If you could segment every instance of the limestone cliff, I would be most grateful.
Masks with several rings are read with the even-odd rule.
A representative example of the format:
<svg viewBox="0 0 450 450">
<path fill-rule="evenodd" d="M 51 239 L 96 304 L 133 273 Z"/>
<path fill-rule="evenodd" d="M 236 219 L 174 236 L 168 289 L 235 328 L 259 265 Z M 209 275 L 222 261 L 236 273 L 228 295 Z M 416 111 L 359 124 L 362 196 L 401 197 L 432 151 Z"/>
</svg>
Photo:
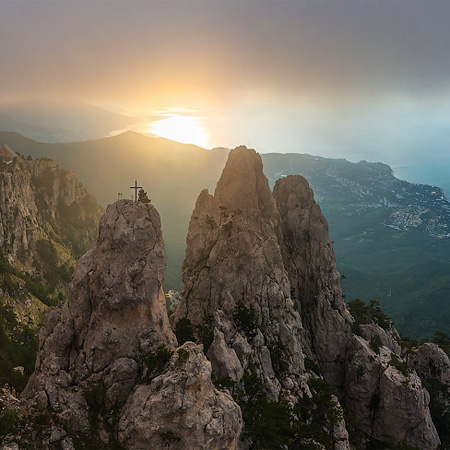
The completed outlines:
<svg viewBox="0 0 450 450">
<path fill-rule="evenodd" d="M 95 245 L 79 262 L 69 289 L 68 302 L 52 310 L 46 319 L 40 333 L 40 345 L 35 371 L 22 395 L 31 409 L 48 416 L 49 424 L 42 434 L 34 421 L 28 421 L 29 435 L 37 448 L 52 448 L 65 440 L 77 448 L 99 448 L 120 443 L 126 448 L 141 448 L 151 444 L 158 448 L 173 440 L 187 445 L 192 441 L 192 448 L 221 448 L 221 442 L 232 448 L 241 428 L 240 409 L 228 395 L 214 389 L 210 376 L 211 366 L 197 346 L 187 346 L 174 353 L 176 341 L 169 325 L 162 286 L 166 262 L 159 215 L 153 205 L 123 200 L 109 206 L 100 223 L 99 236 Z M 58 429 L 58 444 L 47 445 L 49 436 Z"/>
<path fill-rule="evenodd" d="M 44 307 L 37 299 L 49 304 L 55 301 L 51 296 L 56 296 L 57 292 L 65 293 L 65 286 L 70 279 L 76 259 L 89 248 L 96 237 L 101 210 L 92 196 L 88 194 L 72 172 L 65 170 L 55 162 L 47 159 L 31 160 L 16 157 L 11 164 L 0 163 L 0 257 L 4 271 L 0 283 L 0 293 L 6 302 L 12 304 L 21 317 L 30 316 L 33 321 L 38 320 L 39 312 Z"/>
<path fill-rule="evenodd" d="M 26 253 L 36 251 L 36 244 L 39 239 L 52 239 L 57 243 L 68 248 L 77 257 L 81 256 L 91 245 L 96 237 L 101 209 L 78 181 L 74 173 L 64 169 L 55 162 L 49 159 L 27 160 L 16 157 L 11 165 L 2 166 L 0 173 L 0 210 L 1 214 L 0 233 L 0 243 L 3 252 L 10 261 L 22 265 L 26 270 L 31 270 L 33 254 Z"/>
<path fill-rule="evenodd" d="M 290 268 L 283 236 L 282 217 L 263 173 L 261 160 L 256 151 L 241 147 L 232 150 L 213 197 L 205 190 L 199 196 L 188 231 L 186 257 L 183 267 L 184 289 L 181 302 L 172 318 L 176 331 L 180 331 L 181 326 L 187 319 L 197 331 L 197 339 L 208 326 L 212 342 L 204 342 L 216 378 L 232 380 L 240 386 L 244 393 L 241 403 L 244 407 L 244 419 L 252 421 L 251 412 L 254 405 L 249 394 L 249 381 L 260 380 L 269 402 L 287 403 L 300 411 L 304 398 L 313 404 L 318 384 L 313 381 L 321 374 L 306 370 L 304 356 L 317 361 L 301 317 L 302 309 L 298 295 L 293 295 Z M 339 402 L 330 397 L 327 411 L 324 415 L 323 427 L 331 436 L 332 445 L 337 449 L 350 448 Z M 294 413 L 298 423 L 292 431 L 292 438 L 281 440 L 286 445 L 323 445 L 309 432 L 304 433 L 312 419 L 307 411 L 302 413 Z M 275 445 L 275 440 L 269 437 L 258 445 Z M 259 438 L 247 430 L 251 441 Z M 311 277 L 322 275 L 311 272 Z"/>
<path fill-rule="evenodd" d="M 290 292 L 294 300 L 299 306 L 303 320 L 306 349 L 312 359 L 318 359 L 326 380 L 331 384 L 337 386 L 342 385 L 344 374 L 344 362 L 347 349 L 347 343 L 351 336 L 351 328 L 352 320 L 344 305 L 340 285 L 340 276 L 336 269 L 335 256 L 328 233 L 328 224 L 319 207 L 314 200 L 313 193 L 305 179 L 300 176 L 289 176 L 277 181 L 273 192 L 281 218 L 282 249 L 284 258 L 283 262 L 289 274 Z"/>
<path fill-rule="evenodd" d="M 334 253 L 328 234 L 328 226 L 305 179 L 299 176 L 291 176 L 278 181 L 272 194 L 262 171 L 261 159 L 255 151 L 241 147 L 231 151 L 226 165 L 213 196 L 204 191 L 199 196 L 188 231 L 186 257 L 183 267 L 184 292 L 172 320 L 178 335 L 191 323 L 194 337 L 204 342 L 205 326 L 210 330 L 207 352 L 216 378 L 230 377 L 245 391 L 248 377 L 255 376 L 261 380 L 269 399 L 291 403 L 300 430 L 290 442 L 286 440 L 287 445 L 306 444 L 311 417 L 301 413 L 302 404 L 314 404 L 314 390 L 321 376 L 331 385 L 355 425 L 371 439 L 398 444 L 402 442 L 422 448 L 437 448 L 439 440 L 428 409 L 429 397 L 416 373 L 403 374 L 399 348 L 375 321 L 365 328 L 367 339 L 354 334 L 355 324 L 343 301 Z M 328 448 L 348 448 L 349 444 L 345 432 L 334 436 L 330 445 L 317 434 L 310 438 Z M 334 422 L 335 429 L 345 429 L 345 422 Z M 376 351 L 372 348 L 379 339 L 381 348 Z"/>
<path fill-rule="evenodd" d="M 285 263 L 290 275 L 291 291 L 299 302 L 309 351 L 313 359 L 317 359 L 327 382 L 339 389 L 342 402 L 350 416 L 357 418 L 357 427 L 372 438 L 397 444 L 404 441 L 422 448 L 434 448 L 440 443 L 428 409 L 429 396 L 416 373 L 403 373 L 399 345 L 394 342 L 385 330 L 376 324 L 364 325 L 360 336 L 353 335 L 354 320 L 346 309 L 340 287 L 340 277 L 336 269 L 334 252 L 328 234 L 328 225 L 313 197 L 312 191 L 303 177 L 290 176 L 277 181 L 274 192 L 281 218 Z M 379 338 L 382 351 L 377 352 L 369 345 L 374 335 Z"/>
<path fill-rule="evenodd" d="M 207 351 L 217 377 L 228 376 L 239 382 L 245 373 L 256 373 L 264 382 L 273 400 L 278 398 L 283 381 L 277 373 L 272 353 L 277 352 L 280 364 L 287 364 L 284 384 L 291 390 L 298 390 L 300 385 L 306 381 L 302 378 L 304 364 L 300 339 L 302 326 L 300 316 L 291 299 L 288 274 L 284 267 L 282 253 L 279 245 L 280 235 L 280 218 L 266 178 L 263 174 L 261 160 L 254 150 L 236 148 L 231 153 L 213 197 L 204 190 L 200 195 L 193 213 L 187 237 L 187 251 L 182 273 L 184 288 L 183 298 L 173 318 L 174 324 L 183 317 L 188 318 L 194 326 L 211 317 L 210 326 L 214 333 L 214 340 Z"/>
</svg>

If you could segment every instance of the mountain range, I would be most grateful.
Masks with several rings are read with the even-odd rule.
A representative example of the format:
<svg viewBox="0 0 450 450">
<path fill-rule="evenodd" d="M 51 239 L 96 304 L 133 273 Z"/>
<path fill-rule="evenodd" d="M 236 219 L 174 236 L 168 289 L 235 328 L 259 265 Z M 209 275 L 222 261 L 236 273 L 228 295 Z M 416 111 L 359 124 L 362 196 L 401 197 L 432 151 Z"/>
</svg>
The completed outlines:
<svg viewBox="0 0 450 450">
<path fill-rule="evenodd" d="M 141 121 L 141 119 L 121 114 L 113 113 L 102 108 L 78 101 L 66 102 L 36 102 L 32 103 L 16 104 L 0 104 L 0 131 L 13 131 L 37 140 L 50 143 L 79 141 L 106 136 L 119 130 L 123 130 Z"/>
<path fill-rule="evenodd" d="M 182 270 L 183 294 L 172 315 L 168 315 L 162 288 L 166 263 L 160 214 L 142 194 L 139 201 L 121 199 L 108 206 L 100 220 L 98 238 L 80 259 L 68 288 L 68 299 L 49 311 L 41 327 L 35 369 L 19 398 L 6 388 L 0 391 L 0 442 L 4 448 L 87 450 L 105 448 L 186 450 L 315 449 L 344 450 L 449 448 L 449 422 L 450 362 L 446 353 L 435 344 L 401 340 L 393 324 L 375 303 L 344 302 L 327 222 L 305 177 L 292 175 L 278 179 L 272 191 L 264 174 L 261 156 L 243 146 L 231 150 L 213 196 L 205 189 L 199 192 L 188 228 L 186 254 Z"/>
<path fill-rule="evenodd" d="M 264 171 L 272 187 L 277 178 L 293 174 L 301 174 L 308 179 L 328 222 L 337 257 L 337 266 L 343 278 L 343 290 L 347 299 L 360 298 L 367 302 L 373 299 L 378 300 L 383 308 L 393 319 L 401 333 L 416 338 L 430 336 L 437 330 L 450 333 L 450 247 L 450 205 L 439 187 L 410 183 L 397 179 L 388 165 L 380 163 L 352 163 L 342 159 L 330 159 L 301 154 L 262 154 Z M 187 227 L 198 192 L 205 188 L 213 190 L 229 152 L 223 148 L 209 150 L 160 138 L 151 138 L 130 131 L 114 137 L 82 142 L 58 144 L 44 144 L 10 132 L 1 132 L 0 139 L 22 154 L 37 157 L 50 157 L 76 173 L 81 181 L 103 206 L 115 201 L 122 192 L 125 199 L 132 196 L 131 187 L 137 179 L 161 214 L 168 258 L 168 271 L 165 282 L 165 289 L 181 289 L 181 264 L 184 258 Z"/>
</svg>

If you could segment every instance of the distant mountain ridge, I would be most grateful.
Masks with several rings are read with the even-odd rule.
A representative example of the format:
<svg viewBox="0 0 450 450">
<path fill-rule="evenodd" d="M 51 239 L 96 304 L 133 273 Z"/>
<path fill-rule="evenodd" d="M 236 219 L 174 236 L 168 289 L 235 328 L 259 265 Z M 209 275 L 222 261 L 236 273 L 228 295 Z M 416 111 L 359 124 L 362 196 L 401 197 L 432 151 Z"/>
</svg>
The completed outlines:
<svg viewBox="0 0 450 450">
<path fill-rule="evenodd" d="M 401 333 L 417 337 L 430 336 L 437 330 L 450 332 L 450 204 L 444 197 L 442 190 L 438 187 L 409 183 L 395 178 L 390 167 L 381 163 L 352 163 L 342 159 L 330 159 L 301 154 L 272 154 L 262 154 L 264 170 L 272 187 L 277 178 L 284 175 L 299 174 L 307 178 L 330 225 L 330 233 L 337 255 L 338 270 L 344 275 L 343 289 L 348 299 L 359 297 L 367 301 L 374 299 L 379 300 L 383 308 L 394 320 Z M 130 187 L 137 179 L 161 214 L 168 261 L 168 271 L 165 283 L 166 288 L 180 289 L 180 270 L 184 255 L 187 227 L 198 193 L 205 188 L 213 190 L 228 155 L 228 149 L 219 148 L 209 151 L 193 145 L 182 144 L 161 138 L 150 138 L 131 131 L 114 137 L 67 144 L 43 144 L 14 133 L 0 133 L 0 140 L 26 155 L 51 157 L 75 172 L 86 187 L 103 206 L 116 200 L 120 191 L 126 199 L 131 197 Z"/>
<path fill-rule="evenodd" d="M 111 112 L 84 102 L 72 102 L 68 104 L 54 103 L 41 103 L 9 105 L 0 104 L 0 131 L 13 131 L 37 140 L 50 143 L 61 142 L 71 142 L 104 137 L 117 130 L 122 130 L 134 124 L 138 123 L 141 119 Z"/>
<path fill-rule="evenodd" d="M 388 165 L 381 163 L 369 163 L 365 161 L 354 163 L 338 159 L 334 160 L 306 155 L 289 155 L 267 154 L 264 159 L 266 163 L 266 168 L 275 176 L 283 176 L 282 172 L 289 174 L 301 165 L 303 171 L 312 181 L 316 178 L 317 184 L 315 191 L 319 199 L 331 194 L 330 188 L 338 189 L 360 211 L 375 209 L 381 209 L 386 213 L 381 224 L 397 230 L 406 230 L 410 228 L 420 228 L 431 237 L 445 239 L 450 237 L 450 204 L 445 198 L 444 191 L 440 187 L 408 182 L 397 179 Z M 323 185 L 323 178 L 329 178 L 330 183 Z"/>
</svg>

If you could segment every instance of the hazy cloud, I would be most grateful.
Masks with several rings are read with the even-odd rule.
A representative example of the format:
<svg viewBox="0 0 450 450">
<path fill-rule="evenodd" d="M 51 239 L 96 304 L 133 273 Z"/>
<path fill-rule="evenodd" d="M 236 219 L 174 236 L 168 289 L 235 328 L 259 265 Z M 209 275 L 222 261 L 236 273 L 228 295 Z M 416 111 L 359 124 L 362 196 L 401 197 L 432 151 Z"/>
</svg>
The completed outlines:
<svg viewBox="0 0 450 450">
<path fill-rule="evenodd" d="M 450 34 L 449 29 L 450 1 L 391 1 L 315 1 L 91 1 L 4 1 L 0 3 L 0 95 L 3 101 L 35 96 L 58 99 L 70 96 L 90 100 L 117 110 L 150 114 L 169 108 L 190 108 L 203 115 L 211 133 L 211 145 L 251 144 L 260 151 L 297 151 L 354 159 L 383 160 L 394 165 L 439 167 L 439 161 L 447 160 L 447 144 L 450 128 Z"/>
<path fill-rule="evenodd" d="M 268 90 L 285 95 L 329 95 L 335 97 L 397 91 L 418 95 L 427 95 L 449 89 L 450 57 L 450 35 L 448 31 L 449 2 L 435 1 L 219 1 L 144 2 L 140 1 L 77 2 L 3 1 L 0 5 L 0 58 L 2 70 L 2 91 L 13 94 L 42 92 L 46 94 L 64 95 L 70 92 L 84 96 L 125 97 L 157 97 L 172 86 L 176 94 L 191 89 L 199 95 L 219 97 L 249 89 Z"/>
</svg>

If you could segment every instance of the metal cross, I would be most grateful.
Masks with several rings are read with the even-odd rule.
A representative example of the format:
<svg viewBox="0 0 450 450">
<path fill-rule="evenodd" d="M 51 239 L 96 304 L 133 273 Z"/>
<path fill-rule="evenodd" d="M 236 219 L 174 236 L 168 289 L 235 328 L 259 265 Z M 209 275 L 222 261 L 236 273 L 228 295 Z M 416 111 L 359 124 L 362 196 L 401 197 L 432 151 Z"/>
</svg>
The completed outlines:
<svg viewBox="0 0 450 450">
<path fill-rule="evenodd" d="M 137 185 L 137 181 L 135 179 L 135 185 L 131 187 L 130 188 L 130 189 L 134 189 L 135 191 L 135 203 L 137 200 L 137 195 L 138 189 L 142 189 L 143 188 Z"/>
</svg>

